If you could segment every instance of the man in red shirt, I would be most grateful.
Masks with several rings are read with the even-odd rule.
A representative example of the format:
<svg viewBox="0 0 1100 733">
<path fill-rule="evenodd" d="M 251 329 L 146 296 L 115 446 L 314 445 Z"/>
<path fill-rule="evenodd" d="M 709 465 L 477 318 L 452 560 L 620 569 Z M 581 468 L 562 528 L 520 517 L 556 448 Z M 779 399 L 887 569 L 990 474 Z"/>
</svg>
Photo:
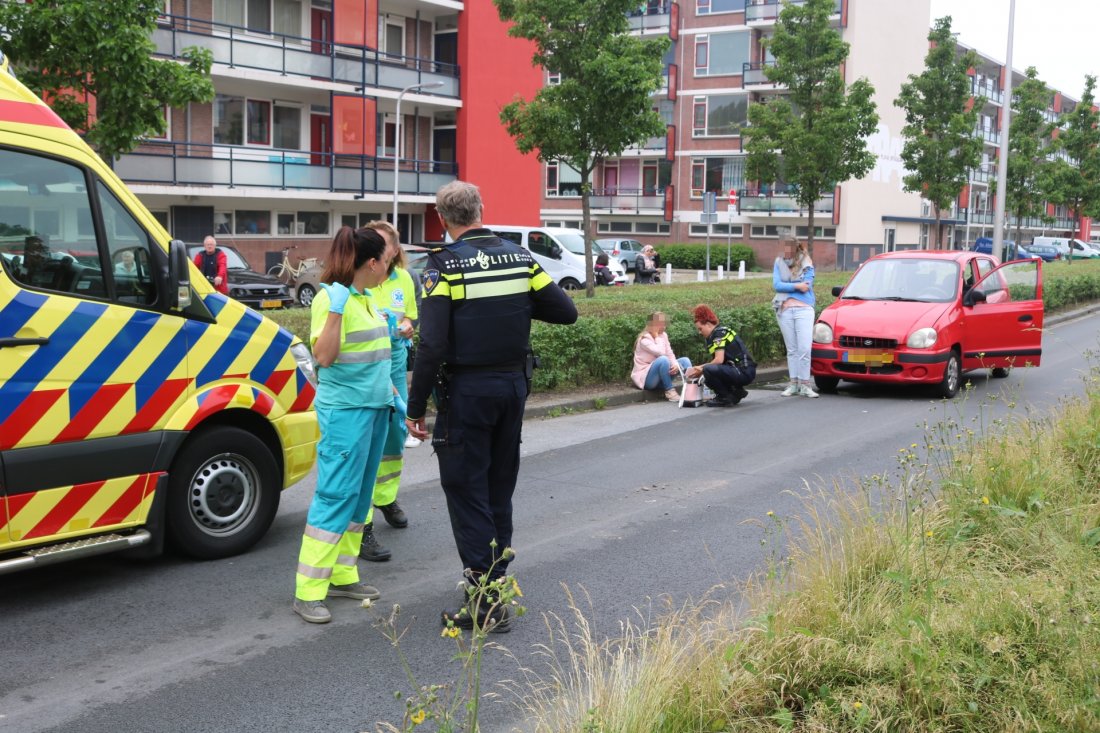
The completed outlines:
<svg viewBox="0 0 1100 733">
<path fill-rule="evenodd" d="M 227 259 L 225 253 L 218 249 L 215 237 L 207 235 L 203 243 L 204 251 L 199 253 L 195 257 L 194 263 L 203 274 L 213 285 L 218 292 L 228 295 Z"/>
</svg>

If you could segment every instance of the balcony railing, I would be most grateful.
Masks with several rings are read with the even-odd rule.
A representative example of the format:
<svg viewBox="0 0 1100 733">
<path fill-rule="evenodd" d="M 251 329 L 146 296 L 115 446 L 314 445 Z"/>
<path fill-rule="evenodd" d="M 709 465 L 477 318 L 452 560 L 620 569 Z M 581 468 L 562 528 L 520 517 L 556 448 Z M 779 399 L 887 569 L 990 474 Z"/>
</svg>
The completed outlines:
<svg viewBox="0 0 1100 733">
<path fill-rule="evenodd" d="M 801 206 L 792 191 L 759 191 L 752 189 L 739 189 L 739 213 L 747 215 L 768 215 L 807 216 L 808 208 Z M 815 213 L 832 213 L 834 206 L 834 194 L 830 192 L 821 194 L 814 206 Z"/>
<path fill-rule="evenodd" d="M 1039 217 L 1028 217 L 1023 219 L 1022 228 L 1029 229 L 1046 229 L 1056 231 L 1070 230 L 1076 226 L 1076 222 L 1069 218 L 1063 217 L 1046 220 Z M 995 222 L 995 214 L 991 211 L 975 211 L 970 214 L 969 221 L 970 225 L 992 226 Z M 1005 226 L 1010 230 L 1016 228 L 1017 222 L 1015 217 L 1006 212 L 1005 217 Z"/>
<path fill-rule="evenodd" d="M 762 84 L 769 84 L 773 83 L 766 77 L 765 68 L 776 66 L 773 60 L 768 62 L 749 62 L 743 63 L 742 82 L 743 86 L 757 85 Z"/>
<path fill-rule="evenodd" d="M 655 31 L 668 30 L 671 20 L 671 10 L 672 0 L 651 0 L 643 4 L 645 6 L 627 13 L 631 31 Z"/>
<path fill-rule="evenodd" d="M 745 9 L 745 16 L 746 22 L 759 21 L 775 21 L 782 9 L 783 0 L 749 0 Z M 842 11 L 842 0 L 835 0 L 834 14 L 839 15 Z M 791 4 L 796 5 L 804 4 L 805 0 L 789 0 Z"/>
<path fill-rule="evenodd" d="M 978 83 L 976 79 L 972 82 L 972 95 L 975 97 L 983 97 L 993 104 L 1002 105 L 1004 100 L 1004 92 L 991 83 Z"/>
<path fill-rule="evenodd" d="M 594 190 L 590 196 L 590 206 L 592 210 L 597 210 L 601 213 L 613 213 L 654 214 L 664 211 L 665 196 L 663 189 L 633 189 L 615 188 L 613 189 Z"/>
<path fill-rule="evenodd" d="M 128 183 L 187 186 L 232 187 L 242 186 L 279 189 L 313 190 L 344 193 L 393 192 L 393 159 L 370 156 L 333 154 L 296 150 L 173 142 L 147 141 L 133 152 L 122 155 L 115 165 L 114 171 Z M 432 195 L 443 185 L 457 179 L 457 164 L 449 162 L 402 159 L 399 179 L 400 193 Z"/>
<path fill-rule="evenodd" d="M 402 89 L 413 84 L 441 81 L 443 85 L 432 93 L 447 97 L 459 97 L 459 67 L 425 58 L 400 56 L 362 47 L 345 46 L 276 33 L 265 33 L 207 20 L 166 15 L 152 35 L 157 55 L 178 60 L 182 48 L 194 46 L 210 49 L 216 63 L 236 68 L 254 69 L 313 80 L 318 79 L 368 88 Z"/>
<path fill-rule="evenodd" d="M 975 130 L 975 135 L 987 142 L 997 145 L 1000 143 L 1000 133 L 995 130 L 976 127 Z"/>
</svg>

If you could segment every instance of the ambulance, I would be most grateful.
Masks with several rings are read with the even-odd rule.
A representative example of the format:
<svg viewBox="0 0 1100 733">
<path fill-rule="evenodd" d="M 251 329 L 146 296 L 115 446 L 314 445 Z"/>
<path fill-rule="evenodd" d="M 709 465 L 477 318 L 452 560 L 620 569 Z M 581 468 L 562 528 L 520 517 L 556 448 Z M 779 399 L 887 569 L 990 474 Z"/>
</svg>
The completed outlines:
<svg viewBox="0 0 1100 733">
<path fill-rule="evenodd" d="M 277 512 L 281 491 L 305 476 L 313 466 L 318 430 L 312 403 L 315 392 L 313 364 L 307 347 L 278 325 L 213 289 L 190 262 L 184 242 L 173 240 L 141 203 L 86 144 L 15 77 L 0 52 L 0 573 L 93 554 L 133 548 L 136 554 L 157 553 L 166 540 L 183 553 L 201 559 L 221 558 L 245 551 L 263 536 Z"/>
</svg>

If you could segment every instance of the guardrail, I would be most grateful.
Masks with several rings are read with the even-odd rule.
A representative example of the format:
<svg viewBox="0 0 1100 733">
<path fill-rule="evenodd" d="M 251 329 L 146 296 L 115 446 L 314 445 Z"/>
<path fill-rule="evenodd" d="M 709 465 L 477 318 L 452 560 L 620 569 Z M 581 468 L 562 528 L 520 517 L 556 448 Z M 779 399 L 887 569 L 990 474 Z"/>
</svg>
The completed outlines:
<svg viewBox="0 0 1100 733">
<path fill-rule="evenodd" d="M 630 189 L 617 188 L 593 190 L 589 199 L 591 209 L 616 213 L 651 213 L 663 212 L 665 199 L 664 191 L 656 189 Z"/>
<path fill-rule="evenodd" d="M 755 21 L 767 21 L 777 19 L 782 9 L 783 0 L 749 0 L 745 8 L 745 16 L 746 22 Z M 835 8 L 833 14 L 838 16 L 842 11 L 842 0 L 835 0 Z M 797 5 L 804 4 L 805 0 L 789 0 L 790 4 Z"/>
<path fill-rule="evenodd" d="M 767 78 L 765 68 L 775 66 L 775 61 L 770 62 L 743 62 L 742 81 L 743 86 L 774 83 Z"/>
<path fill-rule="evenodd" d="M 176 142 L 146 141 L 133 152 L 122 155 L 114 166 L 114 171 L 128 183 L 158 184 L 182 186 L 240 186 L 353 193 L 393 192 L 393 159 L 370 156 L 333 154 L 297 150 Z M 458 178 L 457 163 L 410 159 L 402 159 L 399 179 L 400 193 L 433 195 L 441 186 Z"/>
<path fill-rule="evenodd" d="M 183 48 L 197 46 L 211 50 L 215 63 L 237 68 L 255 69 L 308 79 L 320 79 L 362 87 L 398 89 L 425 82 L 440 82 L 444 85 L 431 92 L 439 96 L 459 97 L 459 67 L 424 58 L 385 53 L 365 47 L 345 46 L 302 37 L 260 31 L 184 16 L 164 15 L 153 34 L 157 55 L 177 60 Z"/>
</svg>

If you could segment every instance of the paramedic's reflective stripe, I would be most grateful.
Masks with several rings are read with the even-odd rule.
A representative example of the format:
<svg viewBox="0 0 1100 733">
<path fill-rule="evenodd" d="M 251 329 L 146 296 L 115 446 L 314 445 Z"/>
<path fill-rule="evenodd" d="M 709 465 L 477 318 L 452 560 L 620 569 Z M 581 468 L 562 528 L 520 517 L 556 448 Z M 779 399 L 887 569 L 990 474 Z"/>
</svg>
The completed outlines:
<svg viewBox="0 0 1100 733">
<path fill-rule="evenodd" d="M 357 561 L 358 549 L 361 544 L 363 523 L 349 523 L 346 531 L 341 534 L 306 525 L 296 573 L 296 597 L 302 600 L 324 600 L 330 585 L 342 585 L 358 581 Z"/>
<path fill-rule="evenodd" d="M 299 561 L 297 568 L 297 573 L 311 579 L 327 579 L 331 577 L 332 571 L 332 567 L 321 568 L 310 566 Z"/>
<path fill-rule="evenodd" d="M 319 528 L 308 525 L 306 525 L 304 532 L 304 536 L 329 544 L 336 544 L 339 540 L 342 534 L 332 532 Z"/>
<path fill-rule="evenodd" d="M 376 339 L 380 339 L 389 335 L 387 327 L 377 327 L 372 329 L 360 330 L 346 333 L 344 337 L 345 343 L 366 343 Z"/>
<path fill-rule="evenodd" d="M 391 353 L 387 336 L 387 342 L 385 346 L 369 351 L 341 351 L 335 363 L 347 364 L 356 363 L 372 363 L 385 361 L 389 361 L 391 357 Z"/>
</svg>

